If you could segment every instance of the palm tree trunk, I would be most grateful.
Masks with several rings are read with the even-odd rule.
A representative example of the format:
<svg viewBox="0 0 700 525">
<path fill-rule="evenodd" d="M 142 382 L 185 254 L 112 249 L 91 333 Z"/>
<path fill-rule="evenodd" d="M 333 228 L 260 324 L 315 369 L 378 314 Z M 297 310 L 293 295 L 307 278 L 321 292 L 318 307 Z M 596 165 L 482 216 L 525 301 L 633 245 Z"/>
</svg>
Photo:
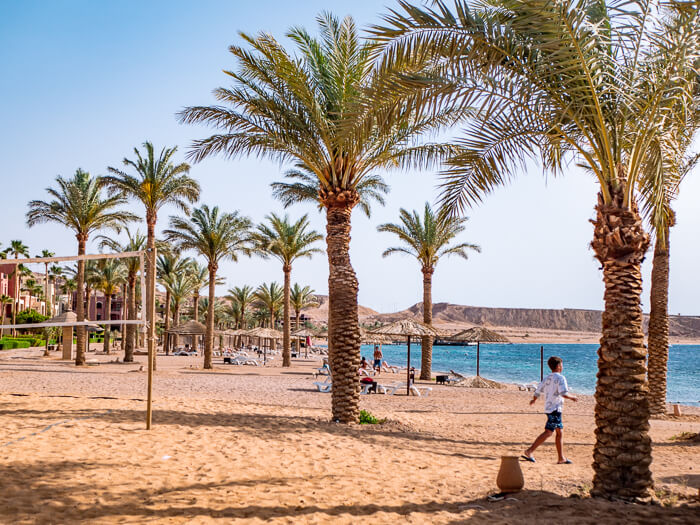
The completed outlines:
<svg viewBox="0 0 700 525">
<path fill-rule="evenodd" d="M 667 225 L 663 234 L 663 239 L 657 232 L 651 278 L 650 307 L 648 338 L 648 373 L 650 413 L 654 415 L 666 414 L 667 367 L 669 344 L 669 329 L 668 310 L 670 229 Z"/>
<path fill-rule="evenodd" d="M 652 481 L 649 466 L 651 462 L 651 441 L 648 434 L 649 426 L 648 390 L 646 383 L 646 352 L 642 327 L 641 293 L 642 289 L 641 264 L 649 244 L 649 236 L 645 233 L 635 201 L 630 209 L 623 205 L 624 188 L 611 188 L 612 203 L 606 205 L 599 193 L 592 247 L 603 268 L 605 310 L 602 316 L 602 333 L 598 355 L 598 368 L 595 403 L 596 440 L 593 457 L 594 478 L 591 494 L 595 496 L 633 499 L 649 497 Z"/>
<path fill-rule="evenodd" d="M 164 313 L 164 336 L 163 349 L 166 355 L 169 355 L 170 339 L 167 334 L 170 327 L 170 309 L 171 297 L 170 292 L 166 290 L 166 301 Z"/>
<path fill-rule="evenodd" d="M 422 268 L 423 278 L 423 322 L 428 325 L 432 325 L 432 276 L 434 272 L 434 267 Z M 421 370 L 420 377 L 421 380 L 431 380 L 432 353 L 433 339 L 431 336 L 423 336 L 421 340 L 422 344 Z"/>
<path fill-rule="evenodd" d="M 175 327 L 179 325 L 179 318 L 180 314 L 179 313 L 180 307 L 179 302 L 174 305 L 173 312 L 173 321 L 172 326 Z M 179 346 L 179 336 L 175 333 L 173 340 L 173 351 Z"/>
<path fill-rule="evenodd" d="M 216 278 L 216 273 L 218 266 L 214 263 L 210 262 L 209 267 L 208 310 L 206 324 L 206 328 L 204 356 L 204 369 L 213 369 L 212 360 L 213 339 L 214 325 L 214 310 Z"/>
<path fill-rule="evenodd" d="M 333 376 L 332 401 L 332 419 L 344 423 L 357 423 L 359 419 L 359 383 L 357 379 L 357 372 L 360 360 L 360 338 L 358 312 L 358 281 L 350 260 L 349 252 L 352 208 L 357 202 L 357 195 L 345 192 L 323 199 L 327 210 L 327 250 L 329 266 L 329 360 Z"/>
<path fill-rule="evenodd" d="M 199 321 L 199 315 L 198 311 L 199 305 L 200 296 L 199 291 L 197 291 L 194 296 L 194 311 L 193 318 L 194 316 L 194 321 L 197 322 Z"/>
<path fill-rule="evenodd" d="M 50 308 L 49 296 L 50 298 L 49 289 L 49 280 L 48 263 L 45 263 L 45 295 L 44 299 L 45 307 L 45 315 L 50 318 L 52 315 Z"/>
<path fill-rule="evenodd" d="M 19 307 L 19 265 L 15 265 L 14 276 L 15 281 L 13 302 L 12 315 L 12 325 L 16 324 L 16 317 L 17 311 Z M 16 329 L 13 328 L 11 332 L 12 336 L 16 336 Z M 18 259 L 18 255 L 19 254 L 15 253 L 15 259 Z"/>
<path fill-rule="evenodd" d="M 84 302 L 85 294 L 85 288 L 84 284 L 85 278 L 85 260 L 78 260 L 77 268 L 76 289 L 76 315 L 79 322 L 85 321 L 85 306 Z M 76 355 L 76 366 L 80 366 L 85 365 L 85 351 L 86 329 L 83 325 L 76 327 L 77 336 Z M 86 249 L 87 235 L 81 234 L 77 234 L 78 244 L 78 255 L 84 255 Z"/>
<path fill-rule="evenodd" d="M 122 298 L 120 316 L 121 320 L 125 321 L 127 317 L 126 310 L 127 312 L 127 306 L 128 284 L 124 283 L 122 287 Z M 122 324 L 120 328 L 121 334 L 121 351 L 124 352 L 126 347 L 126 324 Z"/>
<path fill-rule="evenodd" d="M 110 325 L 104 325 L 103 350 L 106 355 L 110 353 Z M 107 321 L 111 320 L 111 310 L 112 294 L 105 294 L 105 311 L 103 311 L 103 315 Z"/>
<path fill-rule="evenodd" d="M 290 291 L 291 269 L 290 265 L 283 265 L 284 279 L 283 320 L 283 360 L 282 367 L 291 367 L 290 327 Z"/>
<path fill-rule="evenodd" d="M 136 320 L 136 300 L 135 296 L 136 292 L 136 275 L 131 273 L 128 277 L 127 308 L 127 316 L 128 320 Z M 126 325 L 126 345 L 124 351 L 124 362 L 134 362 L 134 352 L 136 341 L 136 325 Z"/>
</svg>

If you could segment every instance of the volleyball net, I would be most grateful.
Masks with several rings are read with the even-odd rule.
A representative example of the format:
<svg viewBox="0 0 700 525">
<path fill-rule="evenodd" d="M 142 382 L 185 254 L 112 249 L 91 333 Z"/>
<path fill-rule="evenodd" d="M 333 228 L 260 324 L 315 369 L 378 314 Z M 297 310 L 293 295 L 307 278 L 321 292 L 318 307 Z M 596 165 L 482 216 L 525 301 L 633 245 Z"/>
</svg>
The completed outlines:
<svg viewBox="0 0 700 525">
<path fill-rule="evenodd" d="M 73 327 L 103 325 L 107 326 L 116 325 L 120 326 L 129 325 L 141 326 L 141 332 L 146 332 L 148 325 L 145 303 L 146 292 L 145 259 L 146 251 L 81 255 L 54 257 L 43 257 L 8 259 L 0 259 L 0 265 L 15 265 L 44 264 L 79 261 L 114 259 L 139 258 L 139 278 L 141 286 L 141 298 L 134 314 L 138 319 L 103 320 L 65 321 L 32 323 L 14 324 L 0 324 L 0 330 L 13 329 L 17 330 L 24 329 L 33 329 L 69 326 Z M 13 302 L 19 303 L 19 292 L 15 290 L 16 297 L 12 297 Z M 111 311 L 106 313 L 111 316 Z M 45 301 L 50 300 L 46 296 Z"/>
</svg>

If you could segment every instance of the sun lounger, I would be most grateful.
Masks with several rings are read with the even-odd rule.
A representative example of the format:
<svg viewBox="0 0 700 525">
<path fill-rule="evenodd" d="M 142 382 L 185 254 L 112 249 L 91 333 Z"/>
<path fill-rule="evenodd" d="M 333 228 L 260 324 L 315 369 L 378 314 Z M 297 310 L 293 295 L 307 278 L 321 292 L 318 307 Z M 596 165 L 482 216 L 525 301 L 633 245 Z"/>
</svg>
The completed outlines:
<svg viewBox="0 0 700 525">
<path fill-rule="evenodd" d="M 330 393 L 332 388 L 332 381 L 329 375 L 324 382 L 315 382 L 313 383 L 317 388 L 319 392 L 326 393 Z"/>
<path fill-rule="evenodd" d="M 445 380 L 449 384 L 453 384 L 455 385 L 460 383 L 467 379 L 467 377 L 452 370 L 450 370 L 450 374 L 455 377 L 449 377 Z"/>
<path fill-rule="evenodd" d="M 427 397 L 432 390 L 432 387 L 420 387 L 415 385 L 411 385 L 409 390 L 412 395 L 419 397 Z M 393 395 L 398 392 L 406 390 L 406 382 L 402 383 L 395 383 L 391 385 L 387 386 L 383 386 L 385 393 L 389 395 Z"/>
<path fill-rule="evenodd" d="M 259 366 L 262 364 L 256 359 L 245 356 L 237 356 L 230 359 L 230 364 L 237 365 L 246 365 Z M 229 361 L 224 361 L 227 362 Z"/>
</svg>

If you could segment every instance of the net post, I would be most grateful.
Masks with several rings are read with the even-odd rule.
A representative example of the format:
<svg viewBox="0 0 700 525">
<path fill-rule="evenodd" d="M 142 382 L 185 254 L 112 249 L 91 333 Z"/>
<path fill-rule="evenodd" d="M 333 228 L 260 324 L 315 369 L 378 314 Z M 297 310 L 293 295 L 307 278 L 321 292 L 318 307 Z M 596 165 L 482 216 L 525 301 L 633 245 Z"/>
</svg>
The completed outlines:
<svg viewBox="0 0 700 525">
<path fill-rule="evenodd" d="M 155 274 L 156 248 L 147 250 L 148 256 L 148 281 L 146 285 L 146 307 L 148 364 L 147 406 L 146 423 L 146 429 L 150 431 L 152 424 L 152 394 L 153 372 L 153 366 L 155 355 Z"/>
</svg>

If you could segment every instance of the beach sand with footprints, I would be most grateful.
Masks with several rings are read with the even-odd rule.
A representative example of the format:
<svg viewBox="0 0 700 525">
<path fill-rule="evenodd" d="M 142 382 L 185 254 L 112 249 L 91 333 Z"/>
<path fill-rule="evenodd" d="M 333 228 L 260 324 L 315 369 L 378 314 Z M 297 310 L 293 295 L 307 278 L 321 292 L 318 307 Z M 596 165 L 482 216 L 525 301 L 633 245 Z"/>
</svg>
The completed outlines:
<svg viewBox="0 0 700 525">
<path fill-rule="evenodd" d="M 530 394 L 513 388 L 490 390 L 434 385 L 429 397 L 362 395 L 360 407 L 388 421 L 381 425 L 345 426 L 330 422 L 330 395 L 315 391 L 311 374 L 318 362 L 295 360 L 292 368 L 225 366 L 217 358 L 214 371 L 201 371 L 201 357 L 159 357 L 154 386 L 153 430 L 145 431 L 145 356 L 132 364 L 107 363 L 118 356 L 96 356 L 101 365 L 76 368 L 72 363 L 41 357 L 39 349 L 5 351 L 0 358 L 0 460 L 0 523 L 420 523 L 541 523 L 552 520 L 562 523 L 697 523 L 700 516 L 700 443 L 671 439 L 685 432 L 700 432 L 700 408 L 684 407 L 683 416 L 651 421 L 655 484 L 661 505 L 631 505 L 587 498 L 593 474 L 591 466 L 594 440 L 593 398 L 585 396 L 565 408 L 565 447 L 573 465 L 557 465 L 552 441 L 537 451 L 537 464 L 521 463 L 525 479 L 525 490 L 493 503 L 486 497 L 498 491 L 495 484 L 501 455 L 519 455 L 543 428 L 541 406 L 529 407 Z M 380 382 L 397 380 L 388 373 Z"/>
</svg>

